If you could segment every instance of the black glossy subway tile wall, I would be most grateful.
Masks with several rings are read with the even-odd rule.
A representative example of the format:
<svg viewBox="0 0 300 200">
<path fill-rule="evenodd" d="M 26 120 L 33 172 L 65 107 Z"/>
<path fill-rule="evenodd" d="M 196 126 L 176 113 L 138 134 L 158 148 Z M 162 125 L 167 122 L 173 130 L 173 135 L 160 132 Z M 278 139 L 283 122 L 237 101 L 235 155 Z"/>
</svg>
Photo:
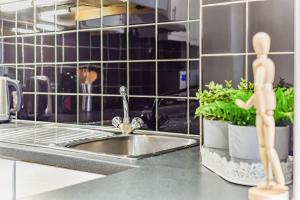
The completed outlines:
<svg viewBox="0 0 300 200">
<path fill-rule="evenodd" d="M 18 79 L 22 85 L 23 87 L 23 91 L 26 92 L 35 92 L 34 82 L 35 72 L 35 67 L 31 65 L 18 65 L 17 68 Z"/>
<path fill-rule="evenodd" d="M 156 66 L 155 62 L 137 62 L 135 63 L 130 63 L 129 68 L 129 87 L 130 95 L 146 95 L 155 96 L 156 78 L 155 66 Z"/>
<path fill-rule="evenodd" d="M 275 78 L 275 84 L 278 84 L 281 78 L 282 79 L 289 84 L 293 84 L 294 82 L 294 56 L 292 55 L 271 55 L 270 58 L 274 61 L 275 65 L 275 71 L 276 69 Z M 248 56 L 249 68 L 248 67 L 249 80 L 252 81 L 253 81 L 253 76 L 252 63 L 256 57 L 257 56 Z"/>
<path fill-rule="evenodd" d="M 156 129 L 156 122 L 155 118 L 156 114 L 156 109 L 155 98 L 133 98 L 133 97 L 129 99 L 129 104 L 130 116 L 133 117 L 140 117 L 143 119 L 144 123 L 141 129 L 155 131 Z"/>
<path fill-rule="evenodd" d="M 125 28 L 117 28 L 115 29 L 103 30 L 103 49 L 102 47 L 103 53 L 103 60 L 105 61 L 118 60 L 126 60 L 127 58 L 127 32 Z"/>
<path fill-rule="evenodd" d="M 62 123 L 76 123 L 77 121 L 77 99 L 78 101 L 77 95 L 58 95 L 57 98 L 57 122 Z"/>
<path fill-rule="evenodd" d="M 79 123 L 82 124 L 94 124 L 101 125 L 101 106 L 102 98 L 98 96 L 82 95 L 80 96 L 79 97 L 79 107 L 80 111 L 79 112 Z M 92 103 L 87 103 L 90 102 Z"/>
<path fill-rule="evenodd" d="M 103 99 L 103 117 L 102 122 L 103 120 L 103 125 L 107 126 L 111 126 L 112 118 L 116 116 L 123 116 L 123 109 L 122 98 L 120 97 L 110 96 L 104 96 Z"/>
<path fill-rule="evenodd" d="M 189 64 L 189 96 L 194 97 L 196 96 L 196 92 L 197 92 L 199 88 L 200 77 L 200 72 L 199 68 L 200 62 L 198 61 L 190 61 Z"/>
<path fill-rule="evenodd" d="M 182 96 L 186 97 L 187 95 L 187 63 L 185 62 L 181 62 L 176 61 L 172 62 L 159 62 L 158 65 L 158 73 L 157 71 L 158 77 L 158 95 L 161 96 Z"/>
<path fill-rule="evenodd" d="M 199 58 L 200 56 L 199 48 L 200 44 L 200 22 L 198 21 L 193 21 L 189 23 L 189 58 Z"/>
<path fill-rule="evenodd" d="M 79 93 L 84 94 L 82 95 L 95 94 L 101 94 L 101 64 L 93 63 L 94 64 L 88 63 L 82 63 L 80 64 L 79 65 L 78 75 L 79 77 Z M 88 71 L 95 74 L 95 79 L 87 82 L 87 80 L 83 78 L 82 77 L 86 70 L 87 71 Z"/>
<path fill-rule="evenodd" d="M 188 0 L 158 0 L 158 22 L 175 21 L 184 21 L 188 19 Z"/>
<path fill-rule="evenodd" d="M 4 64 L 11 64 L 16 63 L 16 39 L 14 38 L 3 38 L 2 40 L 1 38 L 1 42 L 3 46 L 3 48 L 2 59 Z"/>
<path fill-rule="evenodd" d="M 77 93 L 77 64 L 59 64 L 56 66 L 57 88 L 57 92 L 60 93 Z"/>
<path fill-rule="evenodd" d="M 235 87 L 241 78 L 253 79 L 251 67 L 254 58 L 251 37 L 258 31 L 267 31 L 272 37 L 271 57 L 276 64 L 276 83 L 280 77 L 291 83 L 293 82 L 293 31 L 293 14 L 294 0 L 269 0 L 257 1 L 235 0 L 119 0 L 108 1 L 96 0 L 91 1 L 81 0 L 57 1 L 52 3 L 37 1 L 35 7 L 7 12 L 0 9 L 0 76 L 6 75 L 20 80 L 24 93 L 23 106 L 17 117 L 21 119 L 66 123 L 111 126 L 111 121 L 114 116 L 123 116 L 123 105 L 119 90 L 120 86 L 128 87 L 130 117 L 142 117 L 145 123 L 142 129 L 154 131 L 200 135 L 201 131 L 201 120 L 193 117 L 198 104 L 196 93 L 200 87 L 204 88 L 210 81 L 221 83 L 225 80 L 232 80 Z M 12 9 L 15 2 L 11 0 Z M 55 15 L 55 11 L 61 14 Z"/>
<path fill-rule="evenodd" d="M 145 0 L 139 1 L 133 0 L 129 0 L 130 5 L 133 4 L 135 5 L 129 7 L 130 10 L 129 15 L 129 24 L 139 24 L 154 23 L 155 21 L 155 10 L 156 0 Z"/>
<path fill-rule="evenodd" d="M 103 93 L 106 94 L 119 94 L 119 87 L 123 85 L 127 85 L 127 63 L 123 62 L 121 63 L 104 63 L 103 66 Z M 116 78 L 111 78 L 113 77 L 118 77 Z"/>
<path fill-rule="evenodd" d="M 239 1 L 245 1 L 246 3 L 246 0 L 203 0 L 203 5 L 212 4 L 226 3 L 230 2 Z"/>
<path fill-rule="evenodd" d="M 157 38 L 158 42 L 157 43 L 158 59 L 182 59 L 187 58 L 187 23 L 173 23 L 171 24 L 163 24 L 158 25 L 158 29 Z"/>
<path fill-rule="evenodd" d="M 79 32 L 79 39 L 78 37 L 79 43 L 78 47 L 79 49 L 79 61 L 100 61 L 101 59 L 101 32 L 99 31 L 87 31 L 83 32 Z"/>
<path fill-rule="evenodd" d="M 209 82 L 213 81 L 217 83 L 224 83 L 225 80 L 232 80 L 233 86 L 236 87 L 242 78 L 245 78 L 245 56 L 225 56 L 223 57 L 204 57 L 202 60 L 202 83 L 203 87 L 209 84 Z"/>
<path fill-rule="evenodd" d="M 7 76 L 14 79 L 16 78 L 16 73 L 15 66 L 0 66 L 0 76 Z"/>
<path fill-rule="evenodd" d="M 151 60 L 155 59 L 155 26 L 146 26 L 144 27 L 138 27 L 130 28 L 129 31 L 129 59 L 132 60 Z"/>
<path fill-rule="evenodd" d="M 256 32 L 261 31 L 268 32 L 272 39 L 271 52 L 279 52 L 294 51 L 294 42 L 292 38 L 294 38 L 294 11 L 293 13 L 294 5 L 294 0 L 274 0 L 272 1 L 262 1 L 254 2 L 249 5 L 249 36 L 248 40 L 251 45 L 251 40 L 253 36 Z M 268 15 L 265 11 L 267 9 L 272 11 L 272 15 Z M 252 45 L 249 46 L 249 51 L 252 52 L 254 51 Z M 284 10 L 287 12 L 282 12 Z"/>
<path fill-rule="evenodd" d="M 203 34 L 202 38 L 203 46 L 203 54 L 229 53 L 241 53 L 245 52 L 245 46 L 246 14 L 246 5 L 242 3 L 238 4 L 233 4 L 225 6 L 214 6 L 203 9 Z"/>
<path fill-rule="evenodd" d="M 198 135 L 200 132 L 200 121 L 201 119 L 193 117 L 195 116 L 195 111 L 199 105 L 199 102 L 196 100 L 190 100 L 189 103 L 189 133 L 192 134 Z"/>
<path fill-rule="evenodd" d="M 187 118 L 187 100 L 185 99 L 176 99 L 162 98 L 158 100 L 158 131 L 169 132 L 185 133 L 189 130 L 187 130 L 188 125 Z"/>
</svg>

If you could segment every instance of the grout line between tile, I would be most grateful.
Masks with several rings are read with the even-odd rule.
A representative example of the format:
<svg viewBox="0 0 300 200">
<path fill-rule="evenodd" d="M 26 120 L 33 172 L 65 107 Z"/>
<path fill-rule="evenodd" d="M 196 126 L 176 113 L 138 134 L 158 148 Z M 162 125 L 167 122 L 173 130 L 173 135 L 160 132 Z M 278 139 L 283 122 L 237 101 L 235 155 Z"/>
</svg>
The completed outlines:
<svg viewBox="0 0 300 200">
<path fill-rule="evenodd" d="M 186 30 L 187 36 L 186 45 L 187 57 L 188 61 L 186 63 L 186 74 L 187 80 L 186 78 L 187 92 L 187 96 L 189 99 L 190 95 L 190 59 L 189 61 L 190 57 L 190 23 L 191 23 L 190 20 L 187 24 Z M 190 102 L 188 99 L 186 103 L 187 107 L 186 109 L 187 113 L 186 115 L 187 125 L 187 133 L 189 136 L 190 132 Z M 187 14 L 189 20 L 190 18 L 190 1 L 187 1 L 188 5 L 188 10 Z M 181 80 L 181 77 L 180 78 Z"/>
<path fill-rule="evenodd" d="M 158 124 L 159 113 L 158 105 L 159 107 L 158 100 L 159 102 L 158 95 L 158 60 L 157 62 L 158 56 L 158 22 L 158 0 L 155 0 L 155 127 L 156 127 L 155 129 L 158 133 L 159 129 Z"/>
</svg>

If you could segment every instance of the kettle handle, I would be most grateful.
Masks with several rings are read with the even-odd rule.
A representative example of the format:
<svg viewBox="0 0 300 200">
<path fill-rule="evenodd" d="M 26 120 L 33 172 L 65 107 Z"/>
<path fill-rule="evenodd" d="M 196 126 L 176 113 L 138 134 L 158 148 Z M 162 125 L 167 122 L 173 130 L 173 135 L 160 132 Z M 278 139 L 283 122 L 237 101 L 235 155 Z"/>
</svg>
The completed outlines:
<svg viewBox="0 0 300 200">
<path fill-rule="evenodd" d="M 21 109 L 22 97 L 22 90 L 20 86 L 19 81 L 17 80 L 8 79 L 7 82 L 8 80 L 8 85 L 9 85 L 13 86 L 16 90 L 17 96 L 17 103 L 16 107 L 11 109 L 10 111 L 11 113 L 15 113 L 19 111 Z"/>
</svg>

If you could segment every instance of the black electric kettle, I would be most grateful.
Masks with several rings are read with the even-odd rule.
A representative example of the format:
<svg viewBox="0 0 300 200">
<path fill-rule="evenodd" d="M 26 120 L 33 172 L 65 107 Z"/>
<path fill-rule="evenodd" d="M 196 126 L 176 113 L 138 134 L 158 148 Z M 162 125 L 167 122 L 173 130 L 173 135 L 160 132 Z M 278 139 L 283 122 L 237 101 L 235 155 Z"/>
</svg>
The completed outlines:
<svg viewBox="0 0 300 200">
<path fill-rule="evenodd" d="M 18 112 L 20 109 L 22 101 L 22 91 L 20 86 L 19 81 L 11 79 L 8 77 L 6 77 L 0 76 L 0 122 L 6 122 L 10 121 L 11 117 L 11 114 Z M 11 92 L 9 88 L 10 86 L 15 88 L 16 92 L 16 102 L 13 109 L 12 107 L 11 109 Z"/>
</svg>

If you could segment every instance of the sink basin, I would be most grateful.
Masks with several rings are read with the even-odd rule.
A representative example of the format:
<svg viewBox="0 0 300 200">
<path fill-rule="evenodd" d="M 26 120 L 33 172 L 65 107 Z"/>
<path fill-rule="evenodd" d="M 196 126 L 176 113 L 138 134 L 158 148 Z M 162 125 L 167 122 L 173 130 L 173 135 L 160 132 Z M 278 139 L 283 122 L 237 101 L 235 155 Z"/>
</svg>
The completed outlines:
<svg viewBox="0 0 300 200">
<path fill-rule="evenodd" d="M 199 144 L 197 140 L 177 137 L 164 136 L 150 135 L 121 135 L 123 136 L 118 136 L 102 139 L 91 141 L 85 141 L 77 142 L 64 146 L 72 149 L 108 155 L 125 158 L 133 158 L 138 159 L 155 155 L 161 154 L 166 152 L 173 151 L 184 148 Z"/>
</svg>

